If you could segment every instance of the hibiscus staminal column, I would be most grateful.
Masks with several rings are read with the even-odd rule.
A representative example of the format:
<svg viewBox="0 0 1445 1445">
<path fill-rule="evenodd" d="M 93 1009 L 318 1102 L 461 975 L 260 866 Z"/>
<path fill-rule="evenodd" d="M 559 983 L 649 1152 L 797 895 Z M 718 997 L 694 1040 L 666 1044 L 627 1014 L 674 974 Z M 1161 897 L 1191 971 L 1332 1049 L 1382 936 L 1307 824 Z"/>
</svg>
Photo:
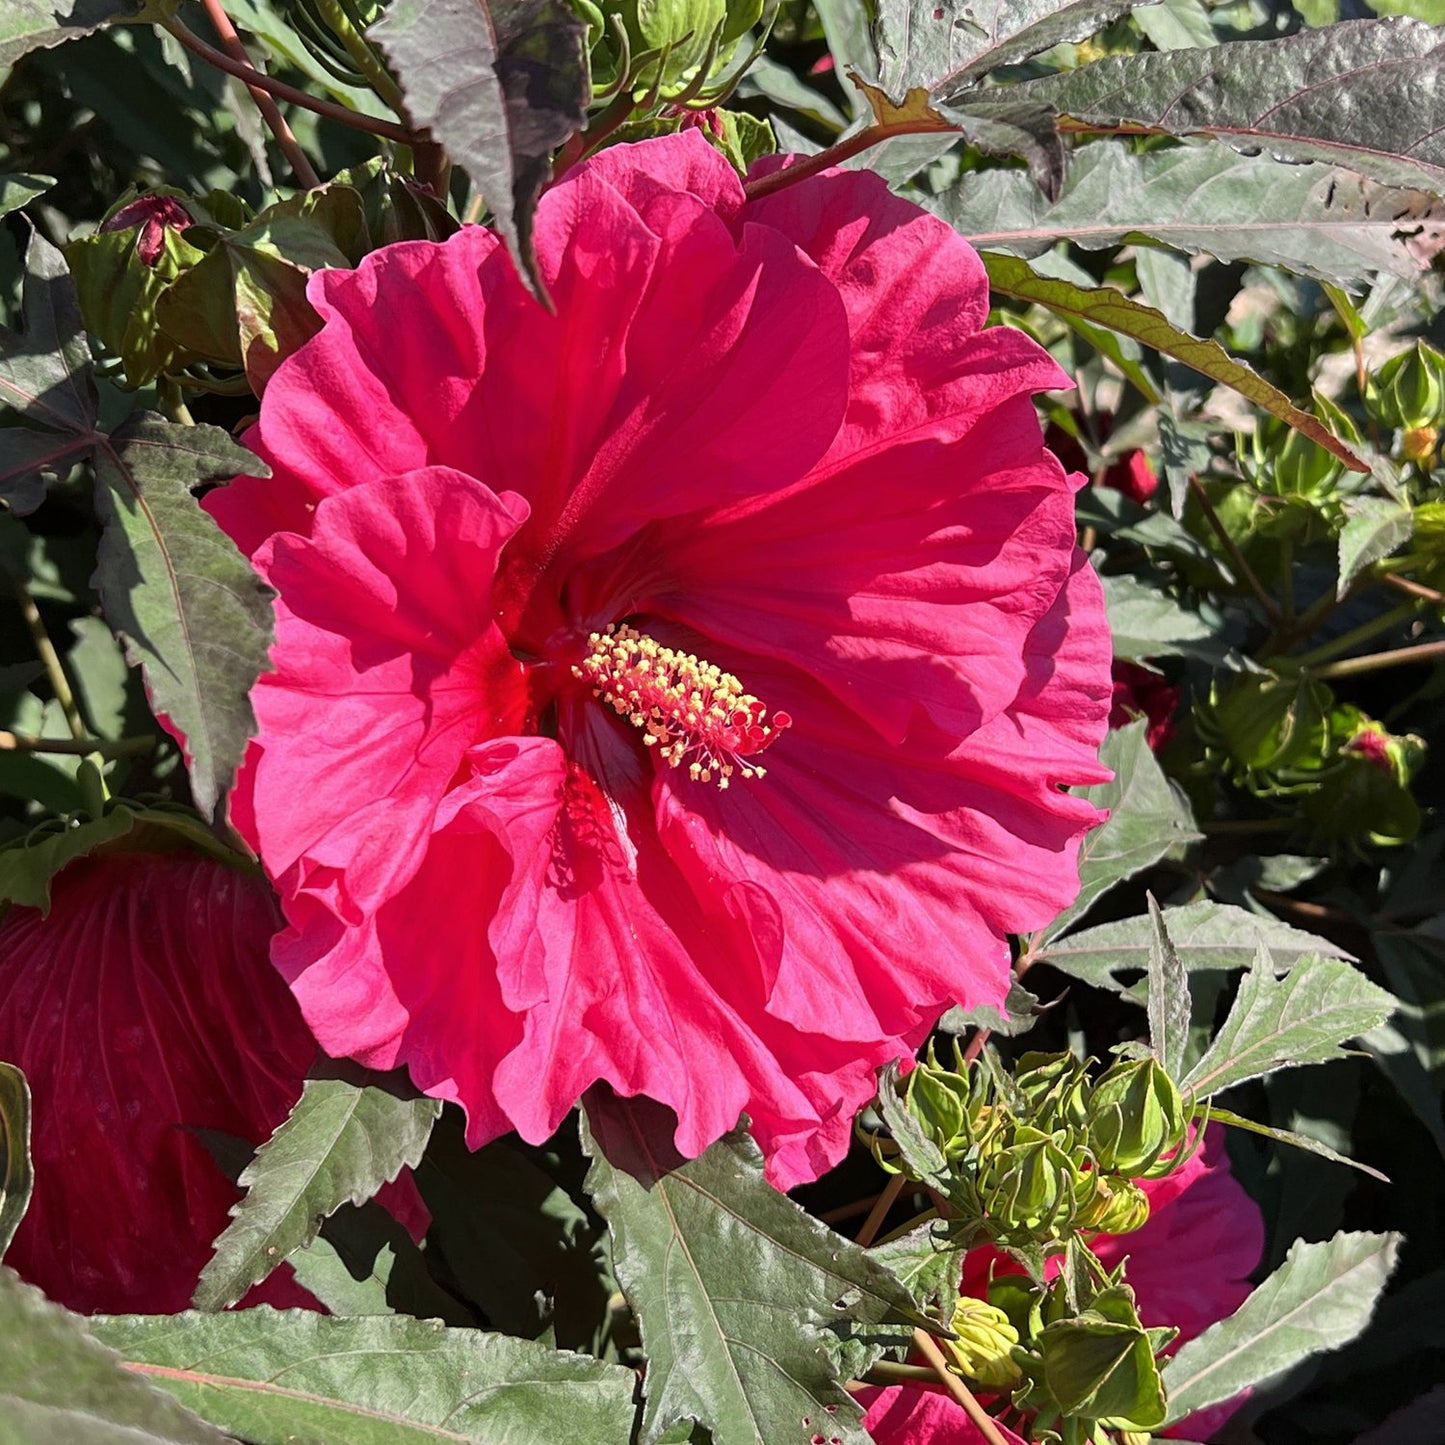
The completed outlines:
<svg viewBox="0 0 1445 1445">
<path fill-rule="evenodd" d="M 766 769 L 746 760 L 763 752 L 792 722 L 785 711 L 770 715 L 761 700 L 745 691 L 737 678 L 691 654 L 665 647 L 628 626 L 609 625 L 604 631 L 590 634 L 588 658 L 573 668 L 574 675 L 593 684 L 593 693 L 644 733 L 643 743 L 654 747 L 672 769 L 687 763 L 690 778 L 726 789 L 735 772 L 746 778 L 762 778 Z"/>
</svg>

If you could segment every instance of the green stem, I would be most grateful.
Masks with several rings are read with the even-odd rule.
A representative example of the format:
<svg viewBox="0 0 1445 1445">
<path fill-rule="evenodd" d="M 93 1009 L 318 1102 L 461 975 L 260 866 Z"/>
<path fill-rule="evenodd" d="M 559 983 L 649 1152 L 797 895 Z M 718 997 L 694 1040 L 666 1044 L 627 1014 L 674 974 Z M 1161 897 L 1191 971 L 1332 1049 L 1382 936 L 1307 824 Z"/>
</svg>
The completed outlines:
<svg viewBox="0 0 1445 1445">
<path fill-rule="evenodd" d="M 240 63 L 196 35 L 178 20 L 173 18 L 162 23 L 162 27 L 187 49 L 217 68 L 242 80 L 253 90 L 259 90 L 354 129 L 392 140 L 400 145 L 413 146 L 418 142 L 416 134 L 399 125 L 349 110 L 342 106 L 310 95 L 304 91 L 266 75 L 248 64 Z"/>
<path fill-rule="evenodd" d="M 955 128 L 937 119 L 875 124 L 785 168 L 767 174 L 747 183 L 744 188 L 748 200 L 755 200 L 797 183 L 830 167 L 835 166 L 869 148 L 893 137 L 910 134 L 949 133 Z"/>
<path fill-rule="evenodd" d="M 12 589 L 38 656 L 45 669 L 53 692 L 73 736 L 77 741 L 90 742 L 87 729 L 60 658 L 47 631 L 35 601 L 26 584 L 18 578 L 11 577 Z M 91 752 L 88 746 L 78 751 Z"/>
<path fill-rule="evenodd" d="M 155 738 L 142 736 L 110 740 L 81 735 L 72 739 L 36 737 L 0 730 L 0 753 L 11 752 L 88 756 L 97 755 L 104 759 L 143 754 L 154 749 L 156 742 Z"/>
<path fill-rule="evenodd" d="M 1339 661 L 1311 670 L 1316 677 L 1327 680 L 1348 677 L 1379 670 L 1445 659 L 1445 641 L 1437 641 Z"/>
<path fill-rule="evenodd" d="M 1254 595 L 1275 627 L 1283 627 L 1285 619 L 1283 614 L 1250 566 L 1238 544 L 1224 525 L 1197 476 L 1190 476 L 1190 486 L 1211 528 L 1225 550 L 1237 572 Z"/>
<path fill-rule="evenodd" d="M 1288 658 L 1288 663 L 1319 674 L 1317 665 L 1349 652 L 1360 644 L 1390 630 L 1414 617 L 1418 610 L 1418 604 L 1412 600 L 1380 614 L 1370 620 L 1306 653 Z"/>
</svg>

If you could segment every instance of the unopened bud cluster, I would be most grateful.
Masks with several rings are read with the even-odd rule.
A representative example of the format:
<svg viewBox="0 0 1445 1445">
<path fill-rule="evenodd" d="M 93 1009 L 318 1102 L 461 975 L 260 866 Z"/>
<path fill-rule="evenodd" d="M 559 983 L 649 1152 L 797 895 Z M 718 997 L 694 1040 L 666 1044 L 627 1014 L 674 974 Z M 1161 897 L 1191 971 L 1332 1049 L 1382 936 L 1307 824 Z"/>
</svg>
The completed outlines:
<svg viewBox="0 0 1445 1445">
<path fill-rule="evenodd" d="M 1054 1247 L 1081 1233 L 1128 1233 L 1148 1220 L 1149 1200 L 1137 1181 L 1162 1177 L 1181 1164 L 1187 1153 L 1188 1112 L 1174 1082 L 1153 1058 L 1121 1060 L 1098 1073 L 1072 1054 L 1024 1054 L 1011 1077 L 993 1057 L 947 1069 L 931 1054 L 900 1083 L 901 1096 L 910 1114 L 945 1158 L 950 1173 L 949 1206 L 961 1234 L 1017 1248 Z M 887 1168 L 905 1168 L 886 1140 L 874 1139 L 874 1149 Z"/>
</svg>

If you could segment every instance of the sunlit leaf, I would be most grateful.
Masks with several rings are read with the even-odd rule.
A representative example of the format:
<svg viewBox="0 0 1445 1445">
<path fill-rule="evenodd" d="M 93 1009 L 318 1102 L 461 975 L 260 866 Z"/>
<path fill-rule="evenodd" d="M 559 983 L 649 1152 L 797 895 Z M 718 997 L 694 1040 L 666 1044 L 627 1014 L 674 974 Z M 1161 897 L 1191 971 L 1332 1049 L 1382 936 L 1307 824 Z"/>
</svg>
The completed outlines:
<svg viewBox="0 0 1445 1445">
<path fill-rule="evenodd" d="M 1314 417 L 1295 406 L 1284 393 L 1212 340 L 1197 338 L 1175 328 L 1161 313 L 1130 298 L 1112 287 L 1085 288 L 1065 280 L 1041 275 L 1020 257 L 987 252 L 982 255 L 994 290 L 1019 300 L 1040 304 L 1062 316 L 1076 316 L 1119 332 L 1180 361 L 1209 378 L 1232 389 L 1329 450 L 1354 471 L 1369 472 L 1369 466 Z"/>
<path fill-rule="evenodd" d="M 16 1066 L 0 1060 L 0 1259 L 4 1255 L 28 1207 L 34 1180 L 30 1155 L 31 1100 L 25 1074 Z"/>
<path fill-rule="evenodd" d="M 232 1209 L 232 1221 L 216 1242 L 214 1254 L 202 1272 L 193 1300 L 200 1310 L 218 1310 L 233 1304 L 254 1284 L 264 1279 L 284 1258 L 314 1239 L 322 1221 L 346 1203 L 361 1204 L 405 1167 L 417 1164 L 442 1105 L 428 1097 L 399 1097 L 381 1087 L 333 1077 L 307 1079 L 298 1102 L 241 1174 L 238 1183 L 248 1192 Z"/>
<path fill-rule="evenodd" d="M 1324 1062 L 1340 1056 L 1340 1045 L 1385 1021 L 1397 1005 L 1393 997 L 1340 959 L 1312 958 L 1299 962 L 1283 980 L 1277 977 L 1269 953 L 1261 946 L 1253 966 L 1244 975 L 1232 1009 L 1207 1050 L 1181 1084 L 1197 1098 L 1207 1098 L 1234 1085 L 1281 1068 Z"/>
<path fill-rule="evenodd" d="M 1181 1348 L 1163 1369 L 1171 1421 L 1231 1397 L 1321 1351 L 1335 1349 L 1351 1340 L 1365 1327 L 1392 1271 L 1401 1237 L 1393 1234 L 1342 1233 L 1327 1242 L 1293 1244 L 1283 1265 L 1255 1289 L 1238 1311 Z"/>
</svg>

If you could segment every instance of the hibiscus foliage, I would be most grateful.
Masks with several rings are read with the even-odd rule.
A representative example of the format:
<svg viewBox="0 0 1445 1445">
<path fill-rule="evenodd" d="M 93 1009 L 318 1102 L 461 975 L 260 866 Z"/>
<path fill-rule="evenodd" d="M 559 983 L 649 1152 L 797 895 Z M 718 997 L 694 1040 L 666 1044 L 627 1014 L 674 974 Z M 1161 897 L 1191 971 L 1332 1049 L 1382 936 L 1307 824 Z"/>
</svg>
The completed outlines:
<svg viewBox="0 0 1445 1445">
<path fill-rule="evenodd" d="M 0 24 L 0 1434 L 11 1440 L 819 1445 L 1249 1439 L 1285 1445 L 1417 1429 L 1445 1351 L 1438 1313 L 1445 1162 L 1439 699 L 1445 644 L 1444 30 L 1433 7 L 1310 0 L 227 0 L 11 4 Z"/>
</svg>

